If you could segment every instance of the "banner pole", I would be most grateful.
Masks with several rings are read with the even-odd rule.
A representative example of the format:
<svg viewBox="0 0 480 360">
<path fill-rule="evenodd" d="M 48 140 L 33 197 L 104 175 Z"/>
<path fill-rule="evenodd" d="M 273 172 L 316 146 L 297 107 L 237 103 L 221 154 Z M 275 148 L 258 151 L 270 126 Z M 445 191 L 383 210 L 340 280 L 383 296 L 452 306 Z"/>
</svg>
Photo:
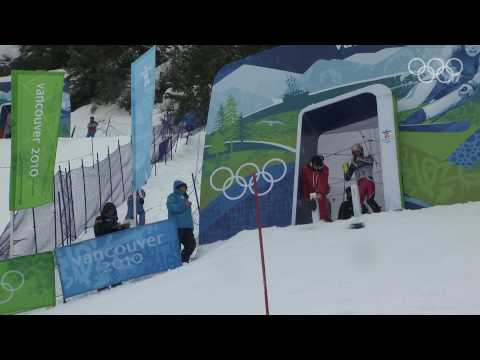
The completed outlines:
<svg viewBox="0 0 480 360">
<path fill-rule="evenodd" d="M 265 306 L 266 315 L 269 315 L 268 291 L 267 285 L 266 272 L 263 243 L 262 226 L 261 222 L 260 207 L 259 198 L 256 185 L 256 173 L 253 173 L 252 178 L 253 176 L 253 181 L 255 197 L 256 207 L 256 220 L 259 233 L 260 250 L 261 256 L 262 269 L 263 279 L 264 292 Z"/>
<path fill-rule="evenodd" d="M 10 213 L 11 216 L 10 221 L 10 245 L 9 258 L 13 258 L 14 256 L 13 248 L 14 244 L 13 240 L 14 230 L 14 212 L 13 209 Z"/>
</svg>

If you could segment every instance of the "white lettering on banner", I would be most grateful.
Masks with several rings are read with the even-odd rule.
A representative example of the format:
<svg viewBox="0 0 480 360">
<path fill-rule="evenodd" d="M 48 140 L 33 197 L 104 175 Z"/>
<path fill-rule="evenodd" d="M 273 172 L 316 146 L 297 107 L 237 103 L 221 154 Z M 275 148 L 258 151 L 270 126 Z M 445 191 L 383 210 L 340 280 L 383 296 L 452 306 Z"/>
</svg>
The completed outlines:
<svg viewBox="0 0 480 360">
<path fill-rule="evenodd" d="M 131 263 L 138 265 L 143 261 L 143 255 L 137 252 L 139 248 L 141 251 L 147 247 L 152 248 L 163 244 L 162 240 L 163 234 L 153 236 L 149 236 L 147 239 L 143 238 L 136 239 L 134 242 L 123 244 L 119 244 L 105 250 L 97 250 L 79 257 L 73 257 L 72 261 L 78 266 L 91 264 L 94 261 L 101 262 L 106 259 L 113 258 L 114 263 L 118 265 L 118 261 L 123 261 L 129 264 L 125 266 L 131 266 Z M 125 258 L 119 260 L 118 256 L 128 254 Z M 112 271 L 107 269 L 109 269 L 111 265 L 104 265 L 106 271 Z M 113 265 L 116 269 L 118 266 Z M 134 254 L 130 256 L 133 252 Z"/>
<path fill-rule="evenodd" d="M 36 90 L 33 125 L 32 142 L 40 145 L 41 141 L 41 137 L 42 129 L 44 118 L 44 103 L 45 99 L 44 95 L 45 93 L 44 88 L 45 84 L 37 84 Z M 30 169 L 29 174 L 33 179 L 39 175 L 40 161 L 40 147 L 32 148 L 30 163 Z"/>
</svg>

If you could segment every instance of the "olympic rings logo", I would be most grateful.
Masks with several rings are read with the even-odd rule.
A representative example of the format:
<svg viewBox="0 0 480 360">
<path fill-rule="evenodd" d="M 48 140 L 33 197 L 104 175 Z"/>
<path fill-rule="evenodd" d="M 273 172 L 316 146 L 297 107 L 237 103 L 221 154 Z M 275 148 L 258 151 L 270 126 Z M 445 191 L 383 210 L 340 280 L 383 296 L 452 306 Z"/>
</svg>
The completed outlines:
<svg viewBox="0 0 480 360">
<path fill-rule="evenodd" d="M 260 176 L 269 184 L 268 188 L 264 191 L 257 194 L 260 196 L 264 196 L 271 192 L 275 183 L 279 182 L 287 175 L 287 164 L 282 159 L 274 158 L 266 162 L 261 171 L 255 163 L 246 163 L 240 166 L 235 173 L 228 167 L 220 167 L 214 170 L 210 177 L 210 185 L 215 191 L 220 192 L 228 199 L 232 201 L 242 198 L 246 193 L 248 189 L 252 195 L 254 195 L 253 182 L 253 175 L 248 182 L 245 178 L 239 175 L 242 170 L 248 167 L 255 169 L 255 175 L 257 182 Z M 279 162 L 283 167 L 283 171 L 280 177 L 274 179 L 272 175 L 265 169 L 273 162 Z M 221 171 L 226 171 L 229 176 L 225 181 L 221 188 L 216 186 L 213 182 L 214 175 Z M 235 182 L 243 189 L 239 196 L 231 196 L 226 192 Z"/>
<path fill-rule="evenodd" d="M 451 58 L 445 63 L 441 58 L 432 58 L 426 63 L 422 58 L 415 57 L 408 62 L 408 69 L 411 74 L 417 76 L 418 80 L 423 83 L 430 83 L 436 80 L 441 83 L 448 84 L 457 82 L 463 70 L 463 62 L 457 58 Z"/>
<path fill-rule="evenodd" d="M 25 280 L 24 275 L 19 271 L 15 270 L 11 270 L 5 273 L 4 273 L 0 280 L 0 288 L 3 288 L 8 294 L 7 298 L 5 299 L 0 299 L 0 305 L 8 303 L 13 297 L 15 292 L 21 288 L 23 287 Z M 7 281 L 7 277 L 10 275 L 13 275 L 18 277 L 20 281 L 19 285 L 16 286 L 12 285 L 10 281 Z"/>
</svg>

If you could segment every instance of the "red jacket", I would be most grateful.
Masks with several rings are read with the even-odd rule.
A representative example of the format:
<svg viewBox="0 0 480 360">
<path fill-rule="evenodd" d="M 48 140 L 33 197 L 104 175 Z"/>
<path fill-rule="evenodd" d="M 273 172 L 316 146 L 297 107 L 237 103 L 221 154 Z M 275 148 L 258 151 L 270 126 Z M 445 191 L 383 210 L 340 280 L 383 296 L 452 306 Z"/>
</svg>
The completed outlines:
<svg viewBox="0 0 480 360">
<path fill-rule="evenodd" d="M 310 193 L 318 193 L 326 195 L 330 192 L 328 181 L 329 173 L 329 169 L 325 163 L 321 171 L 314 171 L 313 168 L 308 165 L 301 167 L 301 181 L 304 199 L 309 200 L 310 198 Z"/>
</svg>

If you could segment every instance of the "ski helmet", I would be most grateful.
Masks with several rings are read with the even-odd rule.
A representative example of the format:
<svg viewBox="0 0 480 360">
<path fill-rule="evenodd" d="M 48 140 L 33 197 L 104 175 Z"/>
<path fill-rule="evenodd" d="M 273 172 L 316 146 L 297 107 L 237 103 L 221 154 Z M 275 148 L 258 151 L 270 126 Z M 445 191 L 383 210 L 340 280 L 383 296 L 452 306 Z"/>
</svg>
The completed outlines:
<svg viewBox="0 0 480 360">
<path fill-rule="evenodd" d="M 324 157 L 321 155 L 314 155 L 311 160 L 311 166 L 315 169 L 320 169 L 323 167 Z"/>
<path fill-rule="evenodd" d="M 362 156 L 364 155 L 364 151 L 362 145 L 358 143 L 356 144 L 354 144 L 351 149 L 352 153 L 353 157 Z"/>
</svg>

